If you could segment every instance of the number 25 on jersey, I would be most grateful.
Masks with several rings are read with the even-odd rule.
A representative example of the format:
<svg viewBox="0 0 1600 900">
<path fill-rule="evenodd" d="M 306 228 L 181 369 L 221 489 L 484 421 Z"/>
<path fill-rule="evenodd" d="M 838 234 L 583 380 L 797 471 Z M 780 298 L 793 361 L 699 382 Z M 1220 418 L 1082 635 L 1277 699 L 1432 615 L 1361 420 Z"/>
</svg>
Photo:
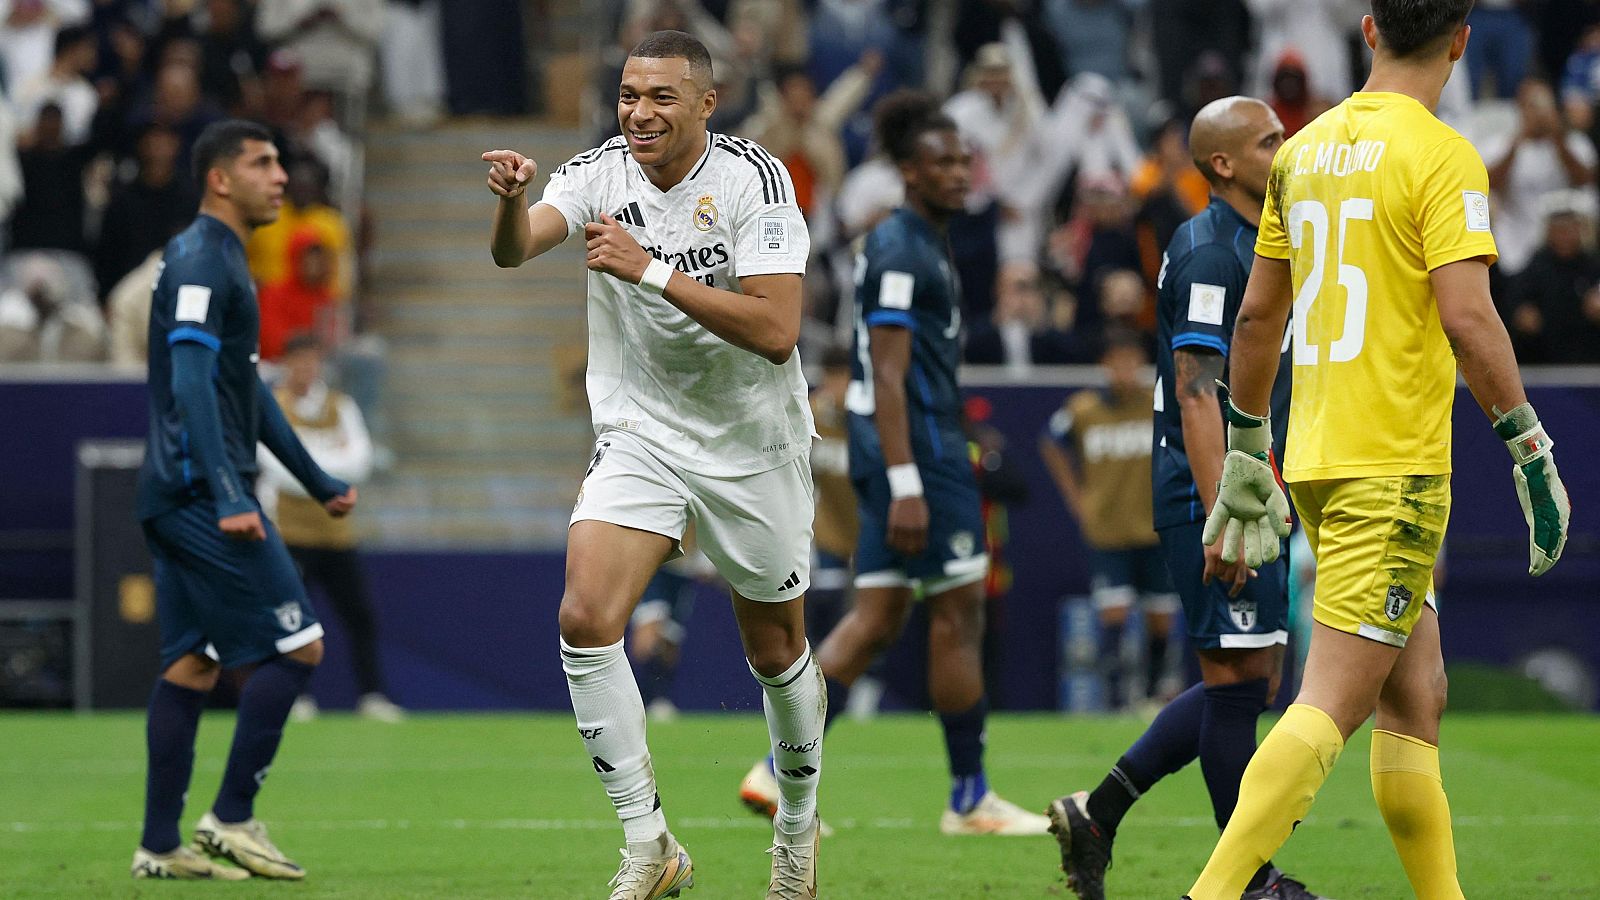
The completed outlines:
<svg viewBox="0 0 1600 900">
<path fill-rule="evenodd" d="M 1327 206 L 1318 200 L 1300 200 L 1291 206 L 1287 219 L 1288 233 L 1292 247 L 1298 252 L 1302 247 L 1307 229 L 1312 243 L 1312 268 L 1295 296 L 1293 316 L 1293 364 L 1298 365 L 1317 365 L 1323 358 L 1321 345 L 1309 343 L 1307 332 L 1311 318 L 1311 309 L 1321 296 L 1326 279 L 1327 246 L 1330 233 L 1330 214 Z M 1345 262 L 1346 237 L 1351 221 L 1369 222 L 1373 219 L 1374 202 L 1365 198 L 1348 198 L 1340 203 L 1338 213 L 1338 243 L 1337 286 L 1344 288 L 1346 300 L 1343 328 L 1327 347 L 1326 360 L 1335 363 L 1352 361 L 1361 353 L 1365 338 L 1368 297 L 1368 284 L 1365 272 L 1360 267 Z"/>
</svg>

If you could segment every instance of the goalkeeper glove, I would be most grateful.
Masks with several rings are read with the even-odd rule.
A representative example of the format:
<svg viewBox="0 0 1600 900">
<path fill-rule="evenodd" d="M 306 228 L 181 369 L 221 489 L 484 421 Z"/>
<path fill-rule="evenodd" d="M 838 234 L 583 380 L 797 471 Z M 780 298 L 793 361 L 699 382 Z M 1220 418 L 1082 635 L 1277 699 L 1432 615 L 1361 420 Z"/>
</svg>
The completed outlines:
<svg viewBox="0 0 1600 900">
<path fill-rule="evenodd" d="M 1276 560 L 1280 554 L 1280 540 L 1290 534 L 1290 507 L 1272 463 L 1270 417 L 1257 417 L 1238 410 L 1219 381 L 1224 394 L 1228 444 L 1216 502 L 1205 523 L 1202 538 L 1207 547 L 1223 538 L 1222 560 L 1230 564 L 1238 561 L 1242 543 L 1244 563 L 1251 568 Z"/>
<path fill-rule="evenodd" d="M 1526 402 L 1503 414 L 1496 406 L 1493 411 L 1499 416 L 1493 426 L 1496 433 L 1506 444 L 1514 461 L 1513 476 L 1519 500 L 1529 529 L 1530 575 L 1537 576 L 1547 571 L 1559 560 L 1568 536 L 1570 505 L 1566 490 L 1560 478 L 1552 455 L 1553 441 L 1546 433 L 1531 405 Z"/>
</svg>

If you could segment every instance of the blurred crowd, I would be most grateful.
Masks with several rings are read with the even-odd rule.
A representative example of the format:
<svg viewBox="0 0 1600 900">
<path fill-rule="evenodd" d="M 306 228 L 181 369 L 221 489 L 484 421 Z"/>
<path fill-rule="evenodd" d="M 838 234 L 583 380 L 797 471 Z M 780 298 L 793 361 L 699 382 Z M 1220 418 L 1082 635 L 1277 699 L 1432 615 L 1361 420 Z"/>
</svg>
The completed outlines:
<svg viewBox="0 0 1600 900">
<path fill-rule="evenodd" d="M 595 137 L 615 134 L 614 90 L 628 49 L 649 31 L 670 28 L 692 32 L 713 51 L 720 103 L 711 127 L 761 142 L 788 165 L 817 250 L 808 284 L 806 342 L 816 347 L 849 340 L 854 241 L 901 199 L 897 174 L 871 143 L 871 111 L 877 98 L 904 86 L 940 95 L 976 153 L 975 190 L 950 235 L 964 290 L 967 360 L 1023 371 L 1034 365 L 1095 362 L 1108 331 L 1131 326 L 1150 336 L 1161 251 L 1177 226 L 1207 203 L 1208 187 L 1190 161 L 1186 140 L 1188 117 L 1211 99 L 1242 92 L 1269 100 L 1290 134 L 1361 85 L 1368 59 L 1358 26 L 1368 7 L 1364 0 L 607 0 L 608 41 L 592 85 Z M 1596 252 L 1596 136 L 1600 136 L 1600 4 L 1589 0 L 1478 0 L 1468 55 L 1448 89 L 1439 114 L 1476 142 L 1490 171 L 1502 258 L 1495 270 L 1496 294 L 1525 363 L 1600 363 L 1600 256 Z"/>
<path fill-rule="evenodd" d="M 352 330 L 364 220 L 360 202 L 361 129 L 382 58 L 401 53 L 407 64 L 383 66 L 386 108 L 409 121 L 436 120 L 444 92 L 438 46 L 438 3 L 428 0 L 0 0 L 0 361 L 143 362 L 149 299 L 165 241 L 192 222 L 200 198 L 188 152 L 203 127 L 226 115 L 254 119 L 271 127 L 290 181 L 280 221 L 257 232 L 246 248 L 262 304 L 263 355 L 274 360 L 290 335 L 309 330 L 336 344 Z"/>
</svg>

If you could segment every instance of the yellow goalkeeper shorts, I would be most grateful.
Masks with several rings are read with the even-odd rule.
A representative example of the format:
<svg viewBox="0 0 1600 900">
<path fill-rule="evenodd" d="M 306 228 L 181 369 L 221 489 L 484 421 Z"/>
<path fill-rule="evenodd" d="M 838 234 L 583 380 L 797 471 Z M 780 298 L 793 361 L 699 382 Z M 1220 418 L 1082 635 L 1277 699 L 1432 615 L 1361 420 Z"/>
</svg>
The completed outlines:
<svg viewBox="0 0 1600 900">
<path fill-rule="evenodd" d="M 1314 619 L 1326 626 L 1403 648 L 1426 603 L 1433 604 L 1432 574 L 1448 522 L 1451 498 L 1449 474 L 1417 476 L 1386 476 L 1291 483 L 1290 492 L 1316 560 Z"/>
</svg>

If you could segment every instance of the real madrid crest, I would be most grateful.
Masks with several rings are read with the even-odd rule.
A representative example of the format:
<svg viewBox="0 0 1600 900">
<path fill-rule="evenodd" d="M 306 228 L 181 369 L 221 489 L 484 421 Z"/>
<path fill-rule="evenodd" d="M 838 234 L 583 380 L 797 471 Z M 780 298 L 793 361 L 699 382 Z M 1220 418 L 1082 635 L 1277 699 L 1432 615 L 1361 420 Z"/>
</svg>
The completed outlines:
<svg viewBox="0 0 1600 900">
<path fill-rule="evenodd" d="M 718 212 L 711 195 L 705 195 L 700 197 L 693 214 L 694 224 L 697 229 L 703 232 L 709 232 L 716 226 Z"/>
</svg>

